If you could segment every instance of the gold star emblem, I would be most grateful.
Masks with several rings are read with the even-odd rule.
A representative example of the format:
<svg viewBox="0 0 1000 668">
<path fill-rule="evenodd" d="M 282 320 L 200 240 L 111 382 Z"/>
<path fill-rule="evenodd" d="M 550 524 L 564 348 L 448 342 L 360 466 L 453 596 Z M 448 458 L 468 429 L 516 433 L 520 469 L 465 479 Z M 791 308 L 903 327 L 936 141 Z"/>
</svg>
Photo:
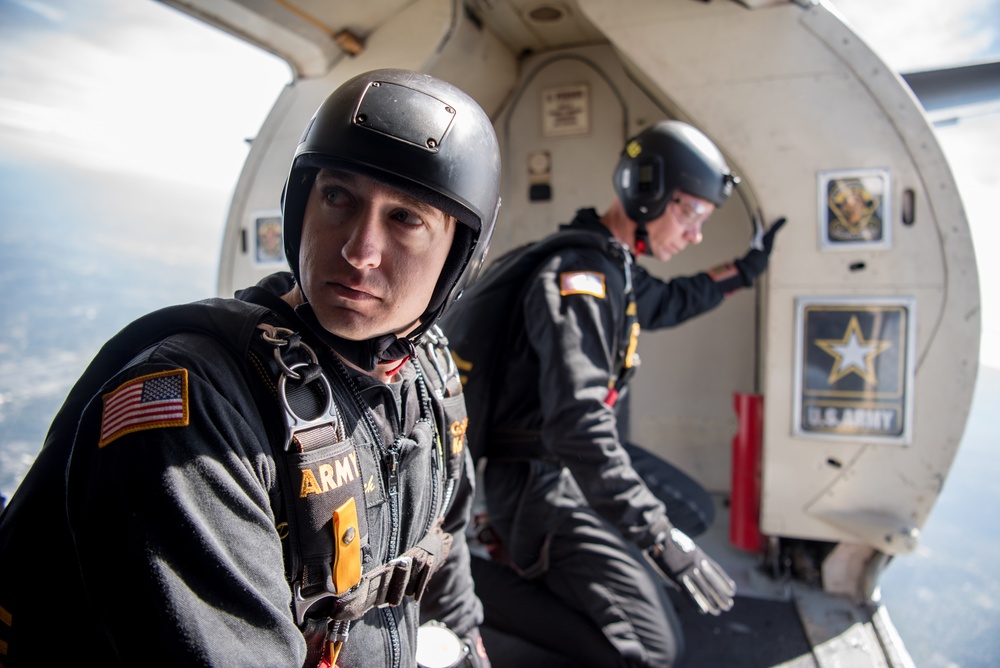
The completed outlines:
<svg viewBox="0 0 1000 668">
<path fill-rule="evenodd" d="M 842 339 L 816 339 L 815 344 L 834 358 L 834 363 L 827 382 L 831 385 L 850 373 L 855 373 L 870 385 L 878 385 L 874 364 L 874 358 L 892 346 L 892 342 L 873 339 L 865 340 L 856 315 L 852 315 L 851 319 Z"/>
</svg>

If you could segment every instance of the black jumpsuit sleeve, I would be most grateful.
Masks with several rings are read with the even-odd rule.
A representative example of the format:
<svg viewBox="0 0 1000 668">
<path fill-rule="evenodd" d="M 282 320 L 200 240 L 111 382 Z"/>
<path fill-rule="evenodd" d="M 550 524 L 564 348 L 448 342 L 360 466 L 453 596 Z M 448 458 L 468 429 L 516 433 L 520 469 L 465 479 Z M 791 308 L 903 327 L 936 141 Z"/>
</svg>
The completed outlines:
<svg viewBox="0 0 1000 668">
<path fill-rule="evenodd" d="M 633 276 L 639 322 L 644 331 L 672 327 L 712 309 L 719 305 L 724 299 L 724 295 L 714 280 L 705 272 L 685 277 L 677 277 L 666 282 L 649 274 L 643 267 L 636 265 Z"/>
<path fill-rule="evenodd" d="M 99 447 L 103 400 L 98 394 L 85 411 L 75 442 L 69 473 L 69 513 L 89 602 L 72 602 L 76 614 L 98 615 L 123 665 L 146 665 L 151 661 L 162 665 L 299 666 L 305 659 L 305 643 L 290 614 L 290 590 L 285 579 L 281 541 L 271 506 L 277 492 L 276 470 L 256 408 L 232 356 L 211 338 L 182 335 L 168 339 L 106 384 L 103 393 L 112 393 L 125 382 L 158 373 L 172 375 L 183 369 L 187 382 L 184 400 L 189 424 L 148 428 L 127 433 Z"/>
<path fill-rule="evenodd" d="M 652 525 L 664 517 L 664 506 L 649 490 L 635 471 L 619 439 L 615 413 L 604 401 L 614 372 L 624 306 L 624 277 L 621 265 L 599 251 L 566 251 L 548 262 L 527 292 L 524 304 L 527 337 L 540 362 L 538 382 L 542 416 L 542 436 L 546 446 L 570 470 L 590 505 L 631 540 L 641 547 L 651 546 L 655 538 Z M 605 296 L 560 293 L 560 273 L 575 271 L 597 272 L 603 275 L 607 286 Z"/>
</svg>

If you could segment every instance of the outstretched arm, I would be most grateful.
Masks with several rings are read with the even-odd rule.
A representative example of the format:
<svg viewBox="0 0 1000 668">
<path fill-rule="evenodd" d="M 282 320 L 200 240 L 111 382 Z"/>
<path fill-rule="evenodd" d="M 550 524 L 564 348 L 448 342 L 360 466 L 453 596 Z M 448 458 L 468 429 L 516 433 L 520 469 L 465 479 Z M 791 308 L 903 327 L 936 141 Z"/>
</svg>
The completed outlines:
<svg viewBox="0 0 1000 668">
<path fill-rule="evenodd" d="M 766 270 L 777 232 L 785 223 L 785 218 L 779 218 L 767 231 L 758 222 L 748 253 L 741 258 L 723 263 L 705 272 L 664 281 L 652 276 L 641 267 L 635 268 L 635 288 L 640 324 L 643 329 L 649 331 L 676 326 L 717 306 L 727 297 L 743 288 L 752 286 L 757 277 Z"/>
</svg>

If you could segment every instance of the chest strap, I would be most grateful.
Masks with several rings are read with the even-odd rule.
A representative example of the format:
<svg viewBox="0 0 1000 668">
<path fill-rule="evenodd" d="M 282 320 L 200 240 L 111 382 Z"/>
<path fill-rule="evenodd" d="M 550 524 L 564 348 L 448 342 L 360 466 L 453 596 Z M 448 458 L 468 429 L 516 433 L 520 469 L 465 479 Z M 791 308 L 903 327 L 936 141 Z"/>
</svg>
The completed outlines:
<svg viewBox="0 0 1000 668">
<path fill-rule="evenodd" d="M 450 551 L 452 536 L 442 530 L 439 518 L 432 527 L 417 544 L 398 557 L 365 573 L 355 587 L 340 595 L 324 592 L 303 597 L 300 583 L 295 584 L 293 604 L 297 624 L 301 627 L 308 621 L 304 615 L 317 603 L 328 600 L 328 607 L 322 611 L 326 618 L 338 621 L 350 621 L 358 619 L 374 607 L 399 605 L 407 596 L 417 601 L 421 599 L 431 576 L 446 559 Z"/>
</svg>

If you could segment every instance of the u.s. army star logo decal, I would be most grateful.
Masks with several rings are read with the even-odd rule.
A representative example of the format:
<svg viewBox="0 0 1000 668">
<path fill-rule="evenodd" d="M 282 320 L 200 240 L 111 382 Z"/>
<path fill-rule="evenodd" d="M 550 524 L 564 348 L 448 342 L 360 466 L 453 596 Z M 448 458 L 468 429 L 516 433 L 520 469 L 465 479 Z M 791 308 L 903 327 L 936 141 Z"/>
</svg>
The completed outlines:
<svg viewBox="0 0 1000 668">
<path fill-rule="evenodd" d="M 814 343 L 833 357 L 834 361 L 827 381 L 831 385 L 851 373 L 855 373 L 867 383 L 874 386 L 878 384 L 874 361 L 875 357 L 892 346 L 892 342 L 873 339 L 865 339 L 860 327 L 857 316 L 853 315 L 842 339 L 818 339 Z"/>
</svg>

